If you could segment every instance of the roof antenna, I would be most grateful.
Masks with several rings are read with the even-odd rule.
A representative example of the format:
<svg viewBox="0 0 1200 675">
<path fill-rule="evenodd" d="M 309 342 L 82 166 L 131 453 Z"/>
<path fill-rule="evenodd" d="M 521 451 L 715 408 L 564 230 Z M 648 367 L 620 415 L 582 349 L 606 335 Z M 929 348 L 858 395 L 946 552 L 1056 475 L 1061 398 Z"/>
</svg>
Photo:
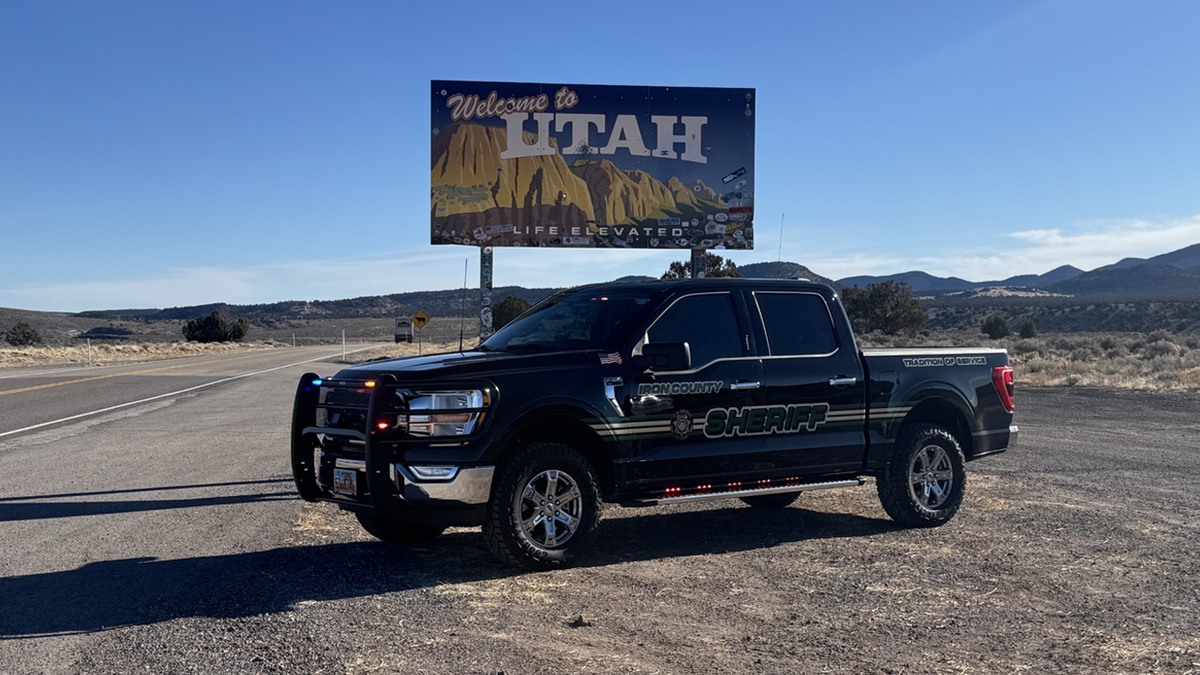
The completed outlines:
<svg viewBox="0 0 1200 675">
<path fill-rule="evenodd" d="M 779 245 L 778 260 L 782 263 L 781 251 L 782 247 L 782 243 L 784 228 L 784 218 L 785 214 L 781 212 L 781 224 L 779 241 Z"/>
<path fill-rule="evenodd" d="M 463 352 L 465 319 L 465 305 L 467 294 L 467 283 L 469 258 L 464 259 L 464 284 L 463 293 L 460 311 L 460 337 L 459 352 Z"/>
</svg>

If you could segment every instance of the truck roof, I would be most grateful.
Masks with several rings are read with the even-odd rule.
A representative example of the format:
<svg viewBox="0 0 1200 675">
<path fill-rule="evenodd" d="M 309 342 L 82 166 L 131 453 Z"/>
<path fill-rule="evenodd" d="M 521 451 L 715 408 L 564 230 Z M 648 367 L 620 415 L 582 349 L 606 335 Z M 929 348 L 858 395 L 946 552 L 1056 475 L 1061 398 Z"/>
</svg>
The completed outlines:
<svg viewBox="0 0 1200 675">
<path fill-rule="evenodd" d="M 700 289 L 743 287 L 765 288 L 784 290 L 807 290 L 837 292 L 830 286 L 806 280 L 755 278 L 713 277 L 715 278 L 671 280 L 656 280 L 629 282 L 610 282 L 585 285 L 565 290 L 572 291 L 584 289 L 599 289 L 604 288 L 641 290 L 656 293 L 675 290 L 679 288 Z"/>
</svg>

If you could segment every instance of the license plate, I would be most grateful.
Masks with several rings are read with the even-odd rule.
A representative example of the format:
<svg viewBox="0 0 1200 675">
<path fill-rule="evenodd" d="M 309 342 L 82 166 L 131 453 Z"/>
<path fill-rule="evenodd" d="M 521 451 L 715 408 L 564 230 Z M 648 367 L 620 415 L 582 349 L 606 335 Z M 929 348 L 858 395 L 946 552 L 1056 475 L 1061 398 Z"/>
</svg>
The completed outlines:
<svg viewBox="0 0 1200 675">
<path fill-rule="evenodd" d="M 351 496 L 357 496 L 357 471 L 352 469 L 333 469 L 333 492 Z"/>
</svg>

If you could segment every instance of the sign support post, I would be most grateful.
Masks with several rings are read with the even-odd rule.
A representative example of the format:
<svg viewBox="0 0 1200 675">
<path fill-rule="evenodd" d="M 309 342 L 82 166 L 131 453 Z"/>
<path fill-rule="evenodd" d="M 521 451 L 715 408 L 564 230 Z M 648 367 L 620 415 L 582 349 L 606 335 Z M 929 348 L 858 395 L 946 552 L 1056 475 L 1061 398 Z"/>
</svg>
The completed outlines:
<svg viewBox="0 0 1200 675">
<path fill-rule="evenodd" d="M 691 262 L 690 266 L 691 278 L 695 279 L 707 277 L 707 249 L 691 249 Z"/>
<path fill-rule="evenodd" d="M 419 355 L 423 355 L 423 329 L 430 322 L 430 318 L 425 312 L 418 310 L 410 319 L 410 324 L 417 334 Z"/>
<path fill-rule="evenodd" d="M 481 303 L 479 329 L 479 335 L 481 342 L 493 333 L 492 291 L 493 287 L 493 249 L 489 246 L 480 247 L 481 254 L 480 265 L 480 281 Z"/>
</svg>

